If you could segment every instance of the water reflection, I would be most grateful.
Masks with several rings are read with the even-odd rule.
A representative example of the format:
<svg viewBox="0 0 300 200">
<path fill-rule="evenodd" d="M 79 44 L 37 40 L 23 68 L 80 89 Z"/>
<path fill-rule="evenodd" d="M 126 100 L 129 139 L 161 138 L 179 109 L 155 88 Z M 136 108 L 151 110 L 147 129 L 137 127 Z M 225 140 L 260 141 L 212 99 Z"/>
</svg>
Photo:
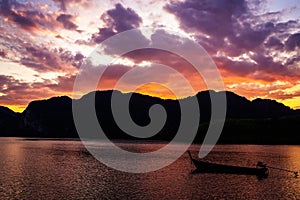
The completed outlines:
<svg viewBox="0 0 300 200">
<path fill-rule="evenodd" d="M 190 163 L 188 155 L 184 154 L 181 158 L 171 165 L 158 171 L 145 174 L 132 174 L 115 171 L 100 163 L 90 155 L 79 141 L 24 140 L 13 138 L 0 138 L 0 199 L 62 199 L 76 199 L 80 198 L 89 199 L 184 199 L 223 199 L 300 199 L 300 178 L 296 179 L 290 174 L 281 171 L 271 170 L 268 178 L 260 181 L 254 176 L 217 174 L 198 174 L 194 175 L 190 173 L 194 168 Z M 300 146 L 267 146 L 245 145 L 218 145 L 205 159 L 209 161 L 235 165 L 248 166 L 255 165 L 259 160 L 271 165 L 283 168 L 300 170 Z M 146 152 L 158 148 L 163 144 L 139 143 L 128 143 L 117 142 L 125 149 Z M 148 163 L 163 159 L 167 159 L 173 152 L 151 159 Z M 194 156 L 198 154 L 199 148 L 197 144 L 190 148 Z M 100 147 L 105 151 L 105 144 Z M 181 146 L 174 146 L 174 151 Z M 122 166 L 122 158 L 118 162 Z"/>
</svg>

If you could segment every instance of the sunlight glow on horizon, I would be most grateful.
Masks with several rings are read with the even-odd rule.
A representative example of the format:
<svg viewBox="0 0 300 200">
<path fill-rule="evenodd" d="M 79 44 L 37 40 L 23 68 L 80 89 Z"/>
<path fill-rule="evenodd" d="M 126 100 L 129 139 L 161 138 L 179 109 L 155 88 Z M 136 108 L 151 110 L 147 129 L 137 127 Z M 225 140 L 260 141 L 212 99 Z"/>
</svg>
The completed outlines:
<svg viewBox="0 0 300 200">
<path fill-rule="evenodd" d="M 252 1 L 240 1 L 250 6 L 251 10 L 243 10 L 241 4 L 228 1 L 229 6 L 227 12 L 223 14 L 224 8 L 211 1 L 204 5 L 199 1 L 195 0 L 165 1 L 156 0 L 152 1 L 102 1 L 98 0 L 82 1 L 35 1 L 18 0 L 8 1 L 7 12 L 0 6 L 0 67 L 0 105 L 6 106 L 15 111 L 20 112 L 24 110 L 30 101 L 64 95 L 72 96 L 73 83 L 81 65 L 95 50 L 102 41 L 117 33 L 134 28 L 149 27 L 155 29 L 164 28 L 193 39 L 199 43 L 210 55 L 216 64 L 222 76 L 226 90 L 231 91 L 250 100 L 257 98 L 273 99 L 295 109 L 300 109 L 300 43 L 300 0 L 293 0 L 279 1 L 274 0 Z M 187 78 L 196 93 L 207 89 L 200 78 L 195 76 L 181 60 L 166 57 L 153 53 L 150 58 L 142 53 L 125 57 L 118 58 L 112 53 L 108 53 L 99 58 L 95 58 L 95 66 L 113 62 L 114 67 L 107 71 L 107 76 L 99 90 L 113 89 L 117 79 L 127 72 L 129 68 L 137 68 L 141 70 L 140 77 L 134 78 L 125 84 L 121 91 L 126 92 L 135 92 L 127 89 L 151 70 L 152 63 L 163 61 L 170 65 L 174 64 L 175 68 Z M 181 91 L 180 99 L 190 95 L 176 77 L 169 77 L 158 72 L 151 74 L 152 79 L 159 78 L 165 83 L 161 85 L 149 83 L 138 89 L 137 92 L 166 99 L 175 99 L 174 95 L 166 86 L 172 86 Z M 151 42 L 153 34 L 141 31 L 144 37 Z M 236 10 L 242 11 L 244 15 L 240 17 Z M 84 95 L 85 92 L 74 96 Z M 173 38 L 178 42 L 175 34 Z"/>
</svg>

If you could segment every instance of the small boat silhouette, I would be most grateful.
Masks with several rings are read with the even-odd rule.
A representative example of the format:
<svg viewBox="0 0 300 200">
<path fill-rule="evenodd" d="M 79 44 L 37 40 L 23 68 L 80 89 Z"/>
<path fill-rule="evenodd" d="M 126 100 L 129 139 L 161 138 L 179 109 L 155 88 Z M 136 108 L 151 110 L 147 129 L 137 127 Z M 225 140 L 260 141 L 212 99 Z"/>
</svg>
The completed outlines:
<svg viewBox="0 0 300 200">
<path fill-rule="evenodd" d="M 231 174 L 250 175 L 255 175 L 260 178 L 267 178 L 269 174 L 269 170 L 267 166 L 265 165 L 261 165 L 261 161 L 257 164 L 256 168 L 252 167 L 233 166 L 229 165 L 219 164 L 203 161 L 196 159 L 193 158 L 189 150 L 187 152 L 192 162 L 196 168 L 193 173 L 208 173 L 227 174 Z"/>
</svg>

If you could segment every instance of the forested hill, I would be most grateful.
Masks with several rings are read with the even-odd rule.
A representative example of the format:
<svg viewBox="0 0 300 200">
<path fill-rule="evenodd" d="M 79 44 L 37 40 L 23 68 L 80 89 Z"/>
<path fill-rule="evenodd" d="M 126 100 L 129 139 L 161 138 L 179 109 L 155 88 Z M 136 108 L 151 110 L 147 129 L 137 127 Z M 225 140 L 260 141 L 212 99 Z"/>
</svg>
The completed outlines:
<svg viewBox="0 0 300 200">
<path fill-rule="evenodd" d="M 250 101 L 243 97 L 231 92 L 226 92 L 227 100 L 227 113 L 225 126 L 219 142 L 222 143 L 234 143 L 293 144 L 300 144 L 300 134 L 296 132 L 300 127 L 300 111 L 292 109 L 284 105 L 273 100 L 263 99 L 257 99 Z M 67 138 L 78 137 L 74 125 L 72 113 L 72 99 L 63 95 L 62 97 L 54 97 L 46 100 L 32 101 L 22 113 L 16 113 L 4 107 L 0 107 L 0 136 L 40 137 L 55 138 Z M 147 125 L 150 121 L 148 109 L 155 104 L 161 104 L 165 108 L 168 117 L 166 123 L 161 131 L 154 136 L 147 139 L 160 140 L 171 140 L 176 133 L 179 126 L 181 117 L 179 101 L 189 101 L 189 98 L 178 100 L 165 100 L 155 97 L 133 93 L 130 102 L 129 106 L 131 117 L 138 125 L 143 126 Z M 99 123 L 109 138 L 114 139 L 135 139 L 125 133 L 119 129 L 113 118 L 111 110 L 111 97 L 112 91 L 98 91 L 87 94 L 77 101 L 82 101 L 90 95 L 95 95 L 96 109 Z M 196 95 L 200 108 L 200 115 L 199 128 L 196 142 L 200 142 L 205 135 L 210 117 L 211 102 L 209 94 L 213 95 L 217 98 L 225 92 L 201 91 Z M 125 94 L 117 91 L 121 103 L 129 94 Z"/>
</svg>

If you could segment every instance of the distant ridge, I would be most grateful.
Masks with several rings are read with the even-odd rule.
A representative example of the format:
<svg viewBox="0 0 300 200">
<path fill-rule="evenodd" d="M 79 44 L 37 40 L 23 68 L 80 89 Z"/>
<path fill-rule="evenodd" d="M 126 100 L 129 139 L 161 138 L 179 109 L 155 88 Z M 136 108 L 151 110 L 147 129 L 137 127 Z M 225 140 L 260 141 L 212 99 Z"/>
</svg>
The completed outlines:
<svg viewBox="0 0 300 200">
<path fill-rule="evenodd" d="M 199 130 L 195 142 L 201 142 L 205 135 L 211 113 L 210 112 L 211 105 L 209 93 L 217 97 L 225 93 L 227 97 L 227 113 L 225 126 L 219 141 L 221 143 L 242 143 L 275 144 L 279 143 L 290 144 L 300 144 L 300 134 L 293 131 L 300 129 L 300 111 L 292 109 L 284 105 L 273 100 L 265 99 L 256 99 L 251 101 L 232 92 L 222 91 L 218 92 L 212 91 L 201 91 L 196 96 L 199 103 L 201 120 L 199 122 Z M 0 136 L 7 136 L 61 138 L 74 138 L 78 137 L 73 121 L 72 110 L 72 99 L 66 96 L 54 97 L 49 99 L 30 102 L 27 108 L 21 113 L 16 113 L 6 107 L 0 106 Z M 149 108 L 155 104 L 161 104 L 165 108 L 168 115 L 166 123 L 162 130 L 149 140 L 171 140 L 175 135 L 180 123 L 180 112 L 179 101 L 189 101 L 189 97 L 179 100 L 165 100 L 155 97 L 134 93 L 123 93 L 116 91 L 120 97 L 120 101 L 128 95 L 132 95 L 129 107 L 132 118 L 138 125 L 143 126 L 147 125 L 150 121 L 148 114 Z M 96 91 L 88 93 L 76 101 L 82 101 L 90 95 L 95 95 L 96 109 L 99 123 L 107 135 L 111 139 L 135 139 L 125 133 L 119 129 L 112 116 L 110 104 L 112 89 L 105 91 Z"/>
</svg>

